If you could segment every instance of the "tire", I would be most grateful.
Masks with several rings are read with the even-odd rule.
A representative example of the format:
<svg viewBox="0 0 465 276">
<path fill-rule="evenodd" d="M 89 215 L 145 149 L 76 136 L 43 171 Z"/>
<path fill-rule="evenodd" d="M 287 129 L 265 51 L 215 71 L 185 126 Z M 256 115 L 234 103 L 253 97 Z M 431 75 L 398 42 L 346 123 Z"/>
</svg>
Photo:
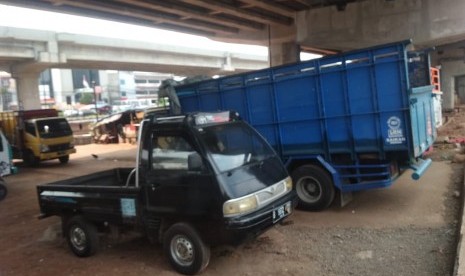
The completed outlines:
<svg viewBox="0 0 465 276">
<path fill-rule="evenodd" d="M 67 156 L 62 156 L 58 158 L 60 163 L 63 164 L 67 164 L 69 161 L 69 155 L 65 155 Z"/>
<path fill-rule="evenodd" d="M 164 251 L 174 269 L 181 274 L 190 275 L 197 274 L 206 268 L 210 259 L 210 249 L 203 241 L 195 229 L 188 224 L 184 223 L 176 223 L 169 228 L 164 235 L 163 243 Z"/>
<path fill-rule="evenodd" d="M 25 162 L 28 166 L 33 167 L 34 167 L 38 165 L 40 160 L 35 156 L 34 155 L 32 151 L 28 150 L 23 154 L 24 163 Z"/>
<path fill-rule="evenodd" d="M 7 186 L 3 185 L 3 183 L 0 183 L 0 201 L 3 200 L 6 196 L 8 192 L 6 187 Z"/>
<path fill-rule="evenodd" d="M 66 238 L 69 246 L 72 251 L 76 256 L 81 257 L 87 257 L 93 255 L 97 250 L 99 245 L 99 241 L 98 232 L 96 226 L 86 220 L 80 216 L 75 216 L 70 219 L 67 223 L 66 230 Z"/>
<path fill-rule="evenodd" d="M 311 211 L 320 211 L 329 207 L 333 201 L 335 196 L 335 190 L 332 179 L 329 174 L 325 170 L 318 166 L 312 165 L 305 165 L 294 170 L 291 175 L 299 200 L 298 208 L 299 208 Z"/>
</svg>

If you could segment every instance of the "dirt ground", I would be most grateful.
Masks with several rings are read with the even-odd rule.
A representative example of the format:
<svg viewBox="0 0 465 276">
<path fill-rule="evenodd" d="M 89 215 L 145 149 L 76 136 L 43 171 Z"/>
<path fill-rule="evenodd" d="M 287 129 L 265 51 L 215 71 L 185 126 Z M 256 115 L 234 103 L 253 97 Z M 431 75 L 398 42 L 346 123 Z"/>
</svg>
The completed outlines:
<svg viewBox="0 0 465 276">
<path fill-rule="evenodd" d="M 455 144 L 443 143 L 429 155 L 436 161 L 419 181 L 411 181 L 410 174 L 405 174 L 390 188 L 355 193 L 353 201 L 344 207 L 334 206 L 323 212 L 311 213 L 297 210 L 283 225 L 279 225 L 253 241 L 237 247 L 214 247 L 209 267 L 202 275 L 414 275 L 451 275 L 454 263 L 463 178 L 463 164 L 451 161 L 460 151 Z M 94 145 L 78 146 L 78 153 L 72 156 L 70 163 L 64 166 L 57 161 L 46 162 L 37 168 L 20 167 L 20 173 L 7 178 L 9 193 L 6 199 L 0 202 L 0 276 L 19 275 L 176 275 L 163 255 L 161 246 L 148 243 L 146 239 L 132 235 L 102 237 L 100 251 L 94 256 L 87 258 L 78 258 L 73 255 L 60 235 L 60 222 L 58 218 L 36 219 L 39 212 L 35 185 L 63 179 L 109 168 L 134 166 L 135 147 L 129 144 L 111 145 Z M 454 124 L 446 124 L 447 135 L 465 136 L 465 128 L 459 129 L 462 114 L 453 114 L 457 119 Z"/>
</svg>

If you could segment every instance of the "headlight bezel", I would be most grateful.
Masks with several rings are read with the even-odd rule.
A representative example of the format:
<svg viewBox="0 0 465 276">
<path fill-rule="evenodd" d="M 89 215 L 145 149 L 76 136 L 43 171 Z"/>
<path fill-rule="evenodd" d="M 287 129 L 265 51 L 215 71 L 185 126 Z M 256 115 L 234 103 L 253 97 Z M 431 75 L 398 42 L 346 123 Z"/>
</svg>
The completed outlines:
<svg viewBox="0 0 465 276">
<path fill-rule="evenodd" d="M 283 180 L 287 191 L 291 191 L 293 188 L 293 182 L 291 177 L 289 175 L 287 178 Z"/>
<path fill-rule="evenodd" d="M 248 195 L 244 197 L 239 198 L 226 201 L 223 205 L 223 215 L 226 217 L 231 217 L 244 214 L 249 213 L 257 209 L 258 207 L 258 202 L 257 198 L 253 193 L 252 195 Z"/>
<path fill-rule="evenodd" d="M 223 216 L 227 218 L 247 214 L 259 209 L 273 201 L 278 198 L 292 191 L 293 187 L 292 178 L 289 176 L 284 179 L 278 182 L 263 189 L 242 197 L 229 200 L 223 203 Z M 270 194 L 271 192 L 272 196 L 267 198 L 262 197 L 263 194 Z"/>
</svg>

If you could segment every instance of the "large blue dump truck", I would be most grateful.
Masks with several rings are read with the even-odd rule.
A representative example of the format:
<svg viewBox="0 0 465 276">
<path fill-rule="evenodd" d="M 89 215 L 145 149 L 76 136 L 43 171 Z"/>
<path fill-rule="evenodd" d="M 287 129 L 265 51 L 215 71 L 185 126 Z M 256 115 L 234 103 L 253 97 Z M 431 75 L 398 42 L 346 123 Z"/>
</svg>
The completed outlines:
<svg viewBox="0 0 465 276">
<path fill-rule="evenodd" d="M 342 200 L 350 192 L 390 186 L 406 169 L 413 169 L 412 177 L 417 180 L 431 164 L 431 159 L 422 159 L 423 154 L 433 143 L 436 137 L 432 89 L 429 71 L 429 57 L 427 52 L 408 52 L 410 41 L 404 41 L 293 64 L 280 66 L 176 87 L 176 92 L 183 112 L 229 110 L 235 110 L 264 136 L 280 155 L 293 179 L 294 185 L 299 197 L 299 207 L 311 210 L 325 209 L 332 203 L 338 190 Z"/>
</svg>

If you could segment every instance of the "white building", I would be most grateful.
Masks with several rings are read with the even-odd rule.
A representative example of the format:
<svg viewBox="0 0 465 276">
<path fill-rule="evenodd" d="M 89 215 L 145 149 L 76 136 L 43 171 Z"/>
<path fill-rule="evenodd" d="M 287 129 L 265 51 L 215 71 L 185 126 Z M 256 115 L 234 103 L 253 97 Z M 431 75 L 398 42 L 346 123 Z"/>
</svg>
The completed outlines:
<svg viewBox="0 0 465 276">
<path fill-rule="evenodd" d="M 39 90 L 41 103 L 43 108 L 50 107 L 54 107 L 60 109 L 70 109 L 80 106 L 80 99 L 86 94 L 94 99 L 96 95 L 98 102 L 104 102 L 110 105 L 122 105 L 126 104 L 130 101 L 132 107 L 144 106 L 156 101 L 158 97 L 157 93 L 162 80 L 175 77 L 171 74 L 166 74 L 147 72 L 138 72 L 107 70 L 67 69 L 54 69 L 56 68 L 42 72 L 39 82 Z M 0 96 L 4 96 L 0 100 L 0 109 L 2 108 L 1 103 L 4 102 L 4 109 L 17 109 L 17 96 L 15 82 L 7 72 L 0 72 L 0 87 L 8 93 L 0 94 Z"/>
</svg>

